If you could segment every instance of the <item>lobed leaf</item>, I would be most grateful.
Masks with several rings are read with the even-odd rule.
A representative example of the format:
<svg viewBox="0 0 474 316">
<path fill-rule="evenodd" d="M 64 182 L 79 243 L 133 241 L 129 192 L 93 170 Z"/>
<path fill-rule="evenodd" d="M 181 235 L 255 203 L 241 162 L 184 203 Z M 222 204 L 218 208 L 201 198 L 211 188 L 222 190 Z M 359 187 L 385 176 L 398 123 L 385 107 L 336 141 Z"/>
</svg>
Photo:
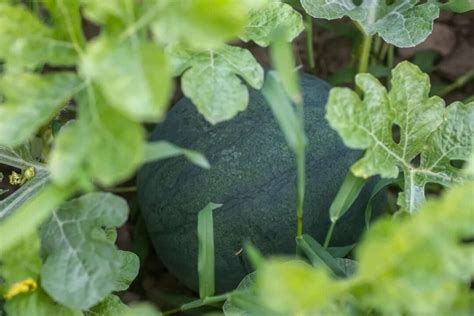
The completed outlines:
<svg viewBox="0 0 474 316">
<path fill-rule="evenodd" d="M 215 50 L 205 51 L 193 51 L 177 46 L 168 48 L 168 53 L 171 57 L 171 63 L 174 76 L 179 75 L 184 72 L 182 79 L 182 88 L 185 95 L 191 99 L 199 111 L 210 123 L 215 124 L 233 118 L 237 113 L 246 109 L 249 98 L 248 89 L 236 75 L 240 76 L 252 87 L 259 90 L 263 83 L 263 69 L 249 51 L 238 47 L 224 46 Z"/>
<path fill-rule="evenodd" d="M 79 78 L 74 73 L 55 73 L 43 75 L 24 72 L 9 73 L 0 78 L 0 89 L 6 98 L 6 102 L 0 105 L 0 145 L 12 147 L 20 145 L 26 141 L 44 125 L 50 121 L 76 92 L 80 86 Z"/>
<path fill-rule="evenodd" d="M 114 228 L 123 224 L 127 220 L 128 206 L 124 200 L 111 194 L 103 193 L 90 193 L 63 204 L 42 227 L 41 231 L 42 249 L 45 259 L 41 272 L 41 283 L 43 288 L 57 301 L 69 307 L 80 309 L 88 309 L 102 300 L 113 291 L 124 290 L 134 278 L 138 272 L 138 258 L 133 254 L 117 250 L 113 241 L 107 238 L 104 228 Z"/>
<path fill-rule="evenodd" d="M 368 35 L 378 34 L 387 42 L 399 47 L 408 47 L 415 46 L 425 40 L 432 31 L 433 27 L 433 22 L 439 15 L 439 5 L 432 1 L 425 2 L 418 0 L 397 0 L 393 1 L 389 4 L 385 1 L 381 1 L 363 0 L 360 5 L 356 5 L 352 0 L 301 0 L 303 7 L 307 13 L 316 18 L 335 19 L 347 16 L 358 22 Z"/>
<path fill-rule="evenodd" d="M 244 33 L 239 37 L 246 42 L 253 41 L 259 45 L 265 47 L 270 45 L 275 32 L 281 28 L 285 28 L 285 40 L 290 42 L 303 31 L 304 27 L 301 14 L 294 9 L 288 4 L 277 1 L 268 1 L 264 6 L 250 11 L 250 15 L 244 31 Z"/>
<path fill-rule="evenodd" d="M 328 102 L 327 118 L 331 126 L 338 131 L 346 145 L 352 148 L 366 149 L 365 155 L 350 168 L 354 175 L 365 178 L 378 174 L 385 178 L 396 178 L 401 170 L 404 175 L 404 189 L 399 200 L 399 205 L 408 212 L 415 212 L 424 200 L 424 187 L 428 181 L 448 185 L 461 181 L 464 177 L 459 170 L 449 165 L 451 159 L 468 160 L 473 140 L 474 128 L 473 123 L 474 103 L 466 104 L 456 103 L 445 108 L 443 100 L 437 97 L 429 97 L 430 86 L 429 77 L 416 66 L 407 62 L 402 62 L 392 72 L 392 89 L 388 93 L 378 80 L 369 74 L 359 74 L 356 78 L 356 83 L 364 93 L 362 100 L 354 91 L 347 88 L 336 88 L 331 91 Z M 400 127 L 400 139 L 398 143 L 393 139 L 392 126 Z M 421 154 L 421 165 L 416 167 L 415 159 Z"/>
<path fill-rule="evenodd" d="M 379 315 L 470 315 L 472 294 L 469 288 L 474 272 L 472 261 L 474 253 L 472 243 L 462 241 L 474 235 L 474 206 L 472 202 L 473 180 L 448 191 L 441 199 L 430 201 L 423 206 L 423 211 L 408 217 L 387 218 L 375 223 L 356 250 L 357 270 L 349 279 L 331 279 L 325 269 L 311 267 L 298 260 L 284 261 L 280 259 L 267 260 L 256 273 L 256 284 L 252 288 L 256 290 L 259 306 L 266 309 L 266 315 L 348 315 L 373 313 Z M 345 271 L 352 272 L 354 262 L 344 261 Z"/>
</svg>

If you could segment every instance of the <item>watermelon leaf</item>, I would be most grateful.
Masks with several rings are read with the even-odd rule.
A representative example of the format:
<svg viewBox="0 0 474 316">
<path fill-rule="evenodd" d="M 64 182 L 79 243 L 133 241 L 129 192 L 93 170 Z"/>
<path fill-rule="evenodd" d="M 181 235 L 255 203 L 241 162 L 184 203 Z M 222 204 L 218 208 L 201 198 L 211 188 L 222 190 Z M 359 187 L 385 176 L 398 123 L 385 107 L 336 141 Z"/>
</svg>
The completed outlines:
<svg viewBox="0 0 474 316">
<path fill-rule="evenodd" d="M 111 294 L 99 303 L 89 310 L 84 312 L 84 316 L 98 316 L 96 315 L 105 316 L 111 316 L 122 315 L 128 312 L 129 308 L 126 304 L 122 303 L 122 302 L 118 296 Z"/>
<path fill-rule="evenodd" d="M 120 42 L 108 36 L 101 36 L 88 46 L 87 54 L 82 58 L 80 70 L 83 75 L 98 85 L 109 104 L 126 115 L 140 121 L 158 121 L 162 120 L 166 112 L 172 86 L 167 59 L 160 47 L 153 43 L 142 41 L 136 38 Z"/>
<path fill-rule="evenodd" d="M 405 210 L 411 213 L 417 210 L 425 199 L 424 188 L 429 181 L 447 186 L 461 181 L 465 178 L 460 170 L 450 164 L 451 160 L 469 160 L 474 132 L 474 102 L 467 104 L 456 102 L 445 108 L 443 100 L 438 97 L 429 97 L 430 86 L 429 77 L 416 66 L 408 62 L 402 62 L 392 71 L 392 88 L 389 93 L 374 76 L 367 74 L 359 74 L 356 78 L 356 84 L 365 93 L 362 99 L 353 91 L 347 88 L 335 88 L 331 90 L 328 102 L 327 118 L 330 124 L 340 135 L 347 146 L 359 149 L 367 149 L 365 156 L 355 163 L 351 169 L 355 176 L 366 178 L 377 174 L 385 178 L 397 178 L 400 171 L 404 174 L 404 188 L 397 203 Z M 398 144 L 392 135 L 392 126 L 398 126 L 401 131 L 401 138 Z M 421 155 L 421 163 L 417 166 L 416 157 Z"/>
<path fill-rule="evenodd" d="M 126 221 L 128 214 L 128 205 L 123 199 L 108 193 L 90 193 L 63 204 L 42 227 L 41 232 L 42 249 L 45 259 L 41 272 L 41 283 L 43 288 L 57 301 L 72 308 L 83 309 L 88 309 L 102 300 L 113 291 L 124 290 L 137 275 L 139 266 L 138 257 L 131 253 L 117 250 L 113 240 L 108 239 L 105 229 L 119 227 Z"/>
<path fill-rule="evenodd" d="M 156 9 L 157 13 L 156 19 L 152 25 L 153 34 L 160 43 L 168 44 L 173 43 L 180 43 L 193 48 L 204 49 L 215 48 L 221 45 L 221 43 L 237 37 L 244 29 L 247 22 L 249 5 L 245 1 L 237 0 L 165 0 L 156 3 L 150 10 Z"/>
<path fill-rule="evenodd" d="M 15 6 L 4 4 L 0 4 L 0 58 L 5 60 L 9 68 L 15 68 L 15 67 L 32 69 L 47 63 L 51 65 L 74 65 L 77 61 L 77 55 L 72 43 L 54 37 L 54 30 L 44 24 L 36 17 L 24 7 L 19 5 Z"/>
<path fill-rule="evenodd" d="M 11 147 L 17 146 L 25 142 L 45 124 L 53 118 L 65 104 L 81 87 L 79 78 L 74 73 L 58 73 L 43 75 L 24 72 L 13 72 L 6 74 L 0 78 L 0 88 L 5 96 L 6 102 L 0 105 L 0 145 Z"/>
<path fill-rule="evenodd" d="M 0 276 L 4 281 L 0 286 L 0 295 L 8 297 L 4 306 L 7 315 L 29 315 L 36 316 L 51 315 L 74 316 L 79 316 L 83 315 L 81 311 L 68 308 L 57 304 L 39 287 L 38 282 L 42 263 L 39 252 L 40 244 L 38 236 L 34 233 L 33 235 L 26 236 L 9 251 L 1 256 L 0 263 Z M 22 283 L 28 285 L 19 291 Z"/>
<path fill-rule="evenodd" d="M 278 1 L 268 1 L 264 6 L 253 10 L 251 10 L 249 18 L 243 34 L 239 36 L 244 42 L 253 41 L 261 46 L 266 47 L 271 43 L 274 32 L 278 29 L 284 27 L 286 32 L 285 37 L 286 41 L 290 42 L 303 31 L 304 27 L 301 14 L 289 5 Z"/>
<path fill-rule="evenodd" d="M 173 46 L 168 49 L 174 76 L 184 73 L 181 81 L 184 94 L 191 99 L 199 111 L 210 123 L 215 124 L 232 118 L 239 112 L 245 110 L 248 104 L 249 96 L 248 89 L 237 76 L 242 77 L 252 88 L 259 89 L 263 83 L 263 69 L 248 50 L 241 48 L 226 45 L 218 49 L 206 51 L 195 51 L 186 49 L 181 46 Z"/>
<path fill-rule="evenodd" d="M 368 35 L 378 34 L 387 42 L 399 47 L 410 47 L 415 46 L 425 40 L 432 31 L 433 27 L 433 20 L 439 16 L 439 4 L 432 1 L 425 2 L 417 0 L 413 1 L 409 0 L 396 0 L 389 4 L 385 1 L 379 1 L 363 0 L 359 6 L 355 4 L 352 0 L 301 0 L 302 5 L 307 13 L 316 18 L 331 19 L 341 18 L 347 16 L 358 22 Z"/>
</svg>

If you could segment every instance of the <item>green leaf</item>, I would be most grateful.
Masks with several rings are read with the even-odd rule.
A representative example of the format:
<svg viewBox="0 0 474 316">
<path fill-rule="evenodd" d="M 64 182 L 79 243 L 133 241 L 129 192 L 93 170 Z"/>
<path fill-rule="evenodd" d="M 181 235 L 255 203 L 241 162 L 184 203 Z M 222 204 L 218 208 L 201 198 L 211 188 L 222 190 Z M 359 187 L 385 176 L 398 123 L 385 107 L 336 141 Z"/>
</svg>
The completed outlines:
<svg viewBox="0 0 474 316">
<path fill-rule="evenodd" d="M 396 178 L 401 170 L 404 175 L 404 189 L 398 202 L 402 208 L 410 213 L 416 211 L 424 200 L 424 187 L 428 181 L 448 185 L 461 181 L 463 177 L 461 171 L 449 165 L 449 161 L 453 159 L 468 160 L 473 139 L 474 127 L 471 123 L 473 119 L 474 103 L 467 104 L 455 103 L 445 109 L 443 100 L 437 97 L 429 97 L 430 85 L 428 76 L 420 71 L 418 67 L 407 62 L 402 62 L 392 71 L 392 88 L 389 93 L 371 74 L 359 74 L 356 78 L 357 85 L 365 93 L 362 100 L 355 92 L 347 88 L 335 88 L 331 90 L 327 108 L 327 118 L 331 126 L 338 131 L 347 146 L 367 150 L 363 158 L 356 162 L 351 169 L 355 176 L 366 178 L 378 174 L 385 178 Z M 393 125 L 399 125 L 401 137 L 399 143 L 394 142 L 391 131 Z M 421 153 L 421 164 L 418 168 L 411 162 Z"/>
<path fill-rule="evenodd" d="M 0 231 L 2 234 L 0 241 L 0 258 L 7 251 L 13 247 L 26 236 L 35 232 L 38 227 L 51 215 L 53 211 L 75 192 L 75 186 L 60 187 L 52 185 L 48 185 L 40 191 L 36 193 L 32 196 L 15 211 L 11 216 L 0 222 Z"/>
<path fill-rule="evenodd" d="M 286 42 L 285 38 L 286 30 L 282 27 L 281 29 L 277 29 L 274 35 L 271 50 L 271 57 L 272 63 L 277 72 L 282 85 L 290 99 L 298 106 L 303 106 L 303 98 L 299 82 L 299 77 L 296 68 L 292 45 Z"/>
<path fill-rule="evenodd" d="M 430 201 L 423 206 L 423 211 L 410 216 L 383 219 L 375 223 L 357 249 L 357 271 L 348 279 L 335 279 L 330 277 L 325 269 L 311 267 L 300 261 L 284 261 L 270 258 L 257 272 L 255 289 L 259 305 L 273 311 L 264 314 L 275 315 L 352 315 L 356 314 L 399 315 L 469 315 L 472 310 L 472 294 L 470 285 L 474 272 L 472 261 L 474 253 L 472 243 L 466 242 L 474 233 L 474 206 L 472 202 L 472 193 L 474 189 L 474 181 L 469 181 L 450 190 L 440 199 Z M 354 267 L 354 262 L 344 261 L 346 271 Z"/>
<path fill-rule="evenodd" d="M 107 238 L 104 228 L 120 227 L 126 220 L 128 213 L 128 206 L 123 199 L 108 193 L 90 193 L 63 204 L 41 228 L 42 249 L 45 259 L 44 265 L 41 271 L 41 283 L 43 288 L 57 301 L 69 307 L 80 309 L 88 309 L 102 300 L 113 291 L 124 290 L 134 278 L 138 272 L 138 258 L 133 254 L 117 250 L 114 244 Z"/>
<path fill-rule="evenodd" d="M 162 316 L 161 312 L 156 309 L 153 305 L 146 303 L 137 303 L 139 304 L 134 304 L 123 314 L 120 316 Z"/>
<path fill-rule="evenodd" d="M 160 5 L 159 15 L 156 20 L 152 25 L 153 35 L 161 42 L 166 44 L 178 42 L 194 48 L 214 48 L 226 41 L 237 37 L 243 31 L 247 21 L 248 10 L 248 6 L 244 1 L 236 0 L 164 0 Z"/>
<path fill-rule="evenodd" d="M 87 131 L 81 130 L 87 128 L 76 121 L 70 121 L 62 127 L 55 140 L 53 148 L 49 158 L 48 168 L 50 172 L 53 181 L 58 184 L 63 185 L 70 183 L 74 180 L 80 178 L 84 173 L 84 161 L 89 153 L 88 146 L 84 146 L 84 137 L 87 133 Z M 82 143 L 82 146 L 78 145 Z"/>
<path fill-rule="evenodd" d="M 274 259 L 263 266 L 261 270 L 257 272 L 256 284 L 257 294 L 262 305 L 270 310 L 269 315 L 316 315 L 311 311 L 323 310 L 339 292 L 341 287 L 340 284 L 336 283 L 321 269 L 317 270 L 304 262 L 297 260 L 285 261 Z M 342 315 L 337 313 L 321 313 L 321 315 Z"/>
<path fill-rule="evenodd" d="M 115 316 L 122 315 L 129 311 L 128 306 L 123 303 L 118 296 L 114 295 L 110 295 L 106 297 L 106 298 L 89 310 L 85 312 L 84 316 Z"/>
<path fill-rule="evenodd" d="M 171 91 L 171 77 L 166 57 L 160 47 L 154 44 L 133 38 L 127 41 L 119 41 L 109 36 L 102 36 L 88 46 L 87 54 L 82 58 L 80 70 L 86 77 L 90 78 L 98 85 L 109 104 L 129 117 L 142 121 L 158 121 L 162 120 L 166 112 Z"/>
<path fill-rule="evenodd" d="M 458 13 L 462 13 L 474 10 L 474 1 L 472 0 L 449 0 L 441 5 L 441 8 L 444 9 L 452 11 Z"/>
<path fill-rule="evenodd" d="M 28 279 L 38 282 L 42 262 L 39 254 L 40 242 L 35 232 L 31 235 L 24 235 L 22 240 L 15 244 L 14 248 L 0 256 L 0 276 L 5 282 L 0 287 L 0 294 L 5 294 L 8 289 L 16 283 L 24 281 Z M 71 310 L 63 306 L 58 305 L 39 287 L 28 292 L 19 294 L 6 301 L 5 309 L 9 316 L 21 316 L 25 315 L 40 316 L 56 315 L 65 316 L 78 316 L 83 314 L 79 311 Z"/>
<path fill-rule="evenodd" d="M 297 239 L 297 245 L 309 259 L 313 265 L 317 266 L 322 265 L 326 267 L 336 275 L 342 277 L 347 276 L 346 271 L 342 269 L 338 262 L 326 249 L 310 236 L 305 234 L 301 239 Z"/>
<path fill-rule="evenodd" d="M 346 15 L 359 23 L 368 35 L 378 34 L 387 42 L 399 47 L 412 47 L 424 41 L 432 31 L 433 25 L 433 20 L 439 16 L 439 8 L 438 4 L 432 1 L 425 2 L 418 0 L 396 0 L 389 4 L 385 1 L 379 1 L 363 0 L 361 4 L 357 5 L 351 0 L 300 0 L 307 13 L 316 18 L 333 19 L 341 18 Z"/>
<path fill-rule="evenodd" d="M 200 167 L 205 169 L 209 169 L 210 165 L 208 161 L 205 156 L 198 152 L 192 150 L 186 149 L 181 148 L 173 144 L 166 141 L 156 141 L 158 142 L 149 143 L 146 145 L 144 157 L 145 156 L 144 163 L 180 156 L 183 155 L 191 162 Z"/>
<path fill-rule="evenodd" d="M 86 40 L 82 31 L 82 20 L 80 6 L 80 0 L 43 0 L 42 2 L 47 8 L 54 22 L 55 27 L 54 30 L 58 38 L 60 38 L 69 41 L 79 46 L 75 48 L 80 51 L 84 47 Z"/>
<path fill-rule="evenodd" d="M 249 20 L 242 35 L 239 37 L 246 42 L 253 41 L 259 45 L 265 47 L 269 45 L 276 30 L 280 28 L 285 28 L 285 40 L 290 42 L 303 31 L 304 27 L 301 14 L 294 9 L 288 4 L 277 1 L 268 1 L 263 7 L 255 9 L 250 12 Z"/>
<path fill-rule="evenodd" d="M 210 203 L 198 213 L 198 224 L 197 228 L 198 242 L 198 263 L 199 285 L 199 290 L 200 298 L 205 298 L 214 295 L 215 280 L 214 282 L 215 267 L 214 238 L 213 210 L 219 208 L 223 205 L 221 204 Z"/>
<path fill-rule="evenodd" d="M 94 0 L 81 0 L 83 6 L 84 14 L 87 18 L 96 23 L 105 26 L 105 29 L 110 33 L 112 33 L 123 30 L 131 20 L 130 11 L 131 7 L 133 10 L 133 0 L 98 1 Z"/>
<path fill-rule="evenodd" d="M 0 144 L 11 147 L 19 145 L 26 141 L 44 125 L 50 121 L 73 95 L 78 90 L 80 82 L 77 76 L 72 73 L 58 73 L 43 75 L 42 76 L 31 73 L 19 73 L 15 72 L 4 75 L 0 80 L 0 89 L 6 98 L 6 102 L 0 105 Z"/>
<path fill-rule="evenodd" d="M 215 124 L 233 118 L 237 113 L 246 109 L 249 98 L 248 89 L 236 75 L 241 76 L 252 88 L 259 89 L 263 83 L 263 69 L 248 50 L 239 47 L 225 46 L 215 50 L 205 51 L 192 51 L 176 46 L 169 48 L 168 52 L 171 58 L 173 72 L 176 77 L 184 72 L 181 83 L 184 94 L 191 99 L 199 111 L 210 123 Z"/>
<path fill-rule="evenodd" d="M 228 298 L 225 302 L 222 308 L 223 312 L 225 316 L 252 316 L 253 314 L 241 308 L 232 301 L 238 301 L 242 298 L 238 291 L 250 290 L 255 283 L 256 273 L 252 272 L 244 277 L 237 287 L 235 293 Z M 252 299 L 251 295 L 254 293 L 245 293 L 245 299 Z M 255 297 L 252 298 L 255 300 Z"/>
<path fill-rule="evenodd" d="M 331 222 L 335 222 L 345 214 L 356 199 L 359 196 L 360 192 L 366 183 L 367 180 L 354 176 L 350 170 L 346 176 L 338 192 L 331 205 L 329 210 Z"/>
<path fill-rule="evenodd" d="M 144 132 L 142 126 L 137 122 L 132 120 L 114 108 L 109 106 L 101 95 L 96 89 L 88 88 L 87 95 L 83 93 L 77 99 L 79 106 L 79 117 L 77 121 L 61 130 L 51 156 L 50 171 L 54 182 L 61 184 L 70 183 L 74 180 L 78 180 L 82 183 L 89 178 L 105 186 L 110 186 L 126 179 L 132 175 L 143 160 L 144 148 Z"/>
<path fill-rule="evenodd" d="M 37 282 L 42 263 L 39 254 L 40 243 L 36 233 L 29 235 L 25 235 L 15 244 L 15 248 L 1 254 L 0 257 L 0 276 L 5 281 L 0 284 L 0 293 L 2 297 L 13 284 L 31 278 Z"/>
<path fill-rule="evenodd" d="M 0 58 L 5 59 L 8 67 L 35 68 L 46 63 L 53 65 L 74 65 L 78 59 L 72 43 L 54 38 L 54 30 L 42 23 L 38 19 L 22 6 L 12 6 L 5 4 L 0 4 Z"/>
<path fill-rule="evenodd" d="M 275 72 L 269 72 L 265 81 L 265 84 L 262 90 L 262 93 L 272 109 L 272 111 L 278 122 L 287 142 L 294 152 L 295 151 L 306 143 L 306 139 L 304 134 L 304 130 L 299 121 L 295 111 L 285 91 L 279 78 Z"/>
<path fill-rule="evenodd" d="M 361 302 L 377 310 L 382 314 L 439 315 L 450 314 L 469 315 L 469 306 L 456 306 L 459 299 L 466 295 L 474 272 L 472 267 L 473 249 L 472 244 L 460 241 L 474 235 L 474 206 L 472 202 L 472 193 L 474 189 L 474 182 L 470 181 L 447 192 L 442 199 L 430 201 L 423 206 L 422 211 L 404 221 L 388 219 L 378 222 L 373 226 L 356 252 L 359 264 L 358 278 L 361 286 L 365 288 L 364 295 L 360 297 Z M 458 308 L 464 309 L 464 313 L 455 310 Z"/>
<path fill-rule="evenodd" d="M 52 315 L 59 316 L 83 316 L 83 313 L 79 310 L 70 309 L 64 306 L 58 304 L 51 299 L 43 290 L 39 288 L 30 294 L 20 295 L 12 300 L 7 302 L 5 308 L 7 315 L 12 316 L 48 316 Z"/>
</svg>

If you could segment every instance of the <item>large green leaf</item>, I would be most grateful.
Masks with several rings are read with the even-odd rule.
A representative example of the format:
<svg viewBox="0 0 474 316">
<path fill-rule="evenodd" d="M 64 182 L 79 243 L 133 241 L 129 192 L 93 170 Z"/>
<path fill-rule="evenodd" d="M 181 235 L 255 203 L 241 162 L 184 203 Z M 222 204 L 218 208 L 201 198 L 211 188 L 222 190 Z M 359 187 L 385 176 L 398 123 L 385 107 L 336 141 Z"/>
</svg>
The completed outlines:
<svg viewBox="0 0 474 316">
<path fill-rule="evenodd" d="M 22 6 L 12 6 L 5 4 L 0 4 L 0 58 L 5 59 L 9 67 L 19 67 L 34 68 L 42 65 L 46 63 L 54 65 L 72 65 L 76 63 L 77 59 L 77 55 L 72 43 L 63 40 L 59 40 L 54 37 L 54 30 L 41 22 L 27 10 Z"/>
<path fill-rule="evenodd" d="M 154 35 L 160 42 L 168 44 L 178 42 L 196 48 L 209 48 L 218 46 L 223 42 L 237 37 L 243 31 L 247 21 L 248 7 L 245 1 L 237 0 L 164 0 L 156 4 L 161 6 L 157 20 L 153 23 L 152 28 Z"/>
<path fill-rule="evenodd" d="M 173 72 L 176 76 L 184 72 L 182 79 L 182 88 L 185 95 L 191 99 L 199 111 L 210 122 L 214 124 L 233 118 L 237 113 L 246 109 L 249 98 L 248 89 L 237 76 L 242 77 L 252 88 L 259 89 L 263 83 L 263 69 L 248 50 L 239 47 L 225 46 L 215 50 L 203 51 L 188 50 L 181 47 L 175 46 L 169 48 L 168 52 L 171 58 Z"/>
<path fill-rule="evenodd" d="M 126 221 L 128 213 L 128 206 L 124 200 L 111 194 L 103 193 L 90 193 L 64 204 L 54 213 L 50 220 L 43 225 L 41 230 L 42 250 L 45 257 L 45 261 L 41 271 L 41 283 L 43 288 L 57 301 L 69 307 L 81 309 L 88 309 L 102 300 L 113 291 L 125 289 L 124 283 L 129 284 L 134 278 L 138 272 L 138 258 L 133 254 L 117 250 L 114 244 L 107 236 L 105 229 L 114 228 L 120 226 Z"/>
<path fill-rule="evenodd" d="M 388 4 L 388 1 L 383 1 L 363 0 L 361 4 L 357 5 L 351 0 L 301 0 L 302 5 L 307 12 L 314 17 L 328 19 L 335 19 L 347 16 L 356 21 L 361 25 L 367 34 L 372 35 L 377 33 L 386 41 L 398 47 L 410 47 L 418 44 L 425 40 L 432 31 L 433 25 L 433 20 L 439 16 L 439 8 L 438 4 L 432 1 L 408 0 L 396 0 Z"/>
<path fill-rule="evenodd" d="M 300 261 L 285 261 L 274 259 L 268 261 L 256 272 L 257 276 L 255 287 L 260 306 L 268 310 L 261 315 L 333 315 L 347 316 L 356 314 L 398 315 L 470 315 L 472 311 L 472 293 L 469 288 L 474 272 L 472 261 L 474 250 L 472 243 L 462 241 L 467 240 L 474 235 L 474 206 L 472 202 L 472 193 L 474 189 L 474 182 L 470 181 L 449 191 L 442 199 L 430 201 L 423 206 L 423 211 L 408 217 L 387 218 L 377 222 L 364 238 L 356 253 L 359 264 L 357 271 L 349 279 L 331 279 L 324 269 L 311 267 Z"/>
<path fill-rule="evenodd" d="M 149 42 L 142 41 L 136 38 L 120 42 L 108 36 L 102 36 L 89 46 L 88 50 L 81 63 L 81 72 L 87 77 L 92 79 L 100 88 L 110 105 L 132 118 L 143 121 L 160 121 L 166 112 L 169 98 L 171 93 L 171 77 L 166 57 L 159 46 Z"/>
<path fill-rule="evenodd" d="M 294 10 L 290 5 L 277 1 L 269 1 L 262 7 L 252 10 L 244 31 L 244 33 L 239 37 L 246 42 L 251 40 L 261 46 L 267 46 L 272 42 L 273 33 L 281 27 L 284 27 L 286 32 L 285 36 L 287 41 L 291 41 L 303 31 L 304 27 L 301 14 Z"/>
<path fill-rule="evenodd" d="M 442 100 L 437 97 L 429 97 L 430 86 L 429 77 L 416 66 L 407 62 L 402 62 L 392 72 L 392 87 L 389 94 L 376 78 L 369 74 L 359 74 L 356 78 L 357 85 L 364 93 L 363 100 L 353 91 L 347 88 L 335 88 L 330 92 L 327 116 L 331 126 L 338 131 L 347 146 L 367 150 L 364 156 L 352 166 L 351 170 L 357 176 L 365 178 L 378 174 L 386 178 L 396 178 L 401 170 L 404 175 L 405 182 L 403 192 L 400 196 L 399 203 L 407 212 L 414 212 L 424 200 L 424 188 L 428 181 L 448 185 L 461 181 L 463 177 L 460 170 L 450 165 L 450 160 L 468 160 L 472 144 L 474 132 L 473 120 L 474 103 L 464 104 L 457 102 L 445 108 Z M 392 126 L 400 127 L 400 140 L 398 144 L 394 139 L 392 133 Z M 416 166 L 415 159 L 421 154 L 421 166 Z"/>
<path fill-rule="evenodd" d="M 124 115 L 113 107 L 109 106 L 98 91 L 90 87 L 87 94 L 82 94 L 77 98 L 80 108 L 78 121 L 66 126 L 60 133 L 51 155 L 50 170 L 53 181 L 60 184 L 65 184 L 84 177 L 92 179 L 105 186 L 111 186 L 130 177 L 143 160 L 144 150 L 144 131 L 140 124 Z"/>
<path fill-rule="evenodd" d="M 71 42 L 77 45 L 76 50 L 81 51 L 86 41 L 82 29 L 82 20 L 80 6 L 80 0 L 43 0 L 42 2 L 48 9 L 55 25 L 54 31 L 57 37 Z"/>
<path fill-rule="evenodd" d="M 0 105 L 0 144 L 13 147 L 19 145 L 27 140 L 44 125 L 52 119 L 79 88 L 80 82 L 77 76 L 72 73 L 57 73 L 44 75 L 22 72 L 17 72 L 13 73 L 9 73 L 0 78 L 0 90 L 6 98 L 6 102 Z"/>
</svg>

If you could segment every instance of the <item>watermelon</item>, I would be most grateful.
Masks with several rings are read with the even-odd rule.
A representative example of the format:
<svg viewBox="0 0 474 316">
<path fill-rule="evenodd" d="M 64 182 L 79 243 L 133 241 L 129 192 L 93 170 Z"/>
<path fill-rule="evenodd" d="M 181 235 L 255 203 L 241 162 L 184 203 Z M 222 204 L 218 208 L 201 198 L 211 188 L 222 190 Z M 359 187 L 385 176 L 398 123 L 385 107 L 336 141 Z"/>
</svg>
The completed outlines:
<svg viewBox="0 0 474 316">
<path fill-rule="evenodd" d="M 269 106 L 260 92 L 251 89 L 248 108 L 232 120 L 212 126 L 198 113 L 190 100 L 185 98 L 181 100 L 170 110 L 166 121 L 158 125 L 151 135 L 151 140 L 166 140 L 183 147 L 193 149 L 205 154 L 212 165 L 209 171 L 193 165 L 184 158 L 173 158 L 145 165 L 139 172 L 137 181 L 139 202 L 153 244 L 164 265 L 183 283 L 193 290 L 198 290 L 197 257 L 198 248 L 197 235 L 197 213 L 210 202 L 224 204 L 214 212 L 216 292 L 223 292 L 235 288 L 246 274 L 252 270 L 242 250 L 243 242 L 250 241 L 265 254 L 295 254 L 295 233 L 296 171 L 294 155 L 288 147 Z M 330 128 L 325 118 L 325 105 L 330 87 L 326 82 L 307 74 L 300 74 L 305 104 L 305 129 L 308 140 L 307 155 L 304 230 L 322 243 L 330 225 L 328 210 L 351 165 L 361 156 L 361 152 L 347 149 L 335 131 Z M 364 210 L 373 186 L 372 181 L 364 189 L 352 207 L 336 224 L 331 246 L 347 246 L 357 241 L 365 227 Z M 375 205 L 374 209 L 381 209 L 381 205 Z"/>
</svg>

